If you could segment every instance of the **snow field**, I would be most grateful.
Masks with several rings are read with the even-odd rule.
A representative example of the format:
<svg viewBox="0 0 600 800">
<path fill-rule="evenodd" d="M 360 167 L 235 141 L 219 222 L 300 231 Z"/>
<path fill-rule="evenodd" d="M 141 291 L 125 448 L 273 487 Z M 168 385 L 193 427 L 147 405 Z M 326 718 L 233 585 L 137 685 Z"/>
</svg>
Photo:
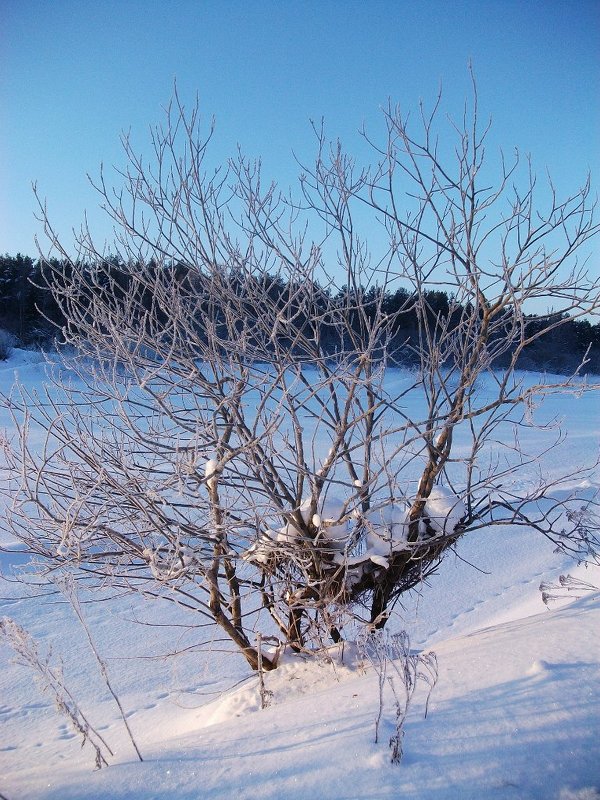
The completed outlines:
<svg viewBox="0 0 600 800">
<path fill-rule="evenodd" d="M 391 628 L 408 630 L 414 648 L 436 650 L 440 679 L 431 697 L 427 719 L 423 718 L 425 692 L 419 690 L 407 721 L 403 763 L 392 766 L 387 741 L 394 731 L 393 699 L 386 693 L 380 744 L 372 742 L 378 705 L 377 677 L 350 644 L 330 650 L 331 661 L 285 656 L 281 668 L 265 676 L 271 706 L 261 709 L 257 678 L 214 629 L 198 627 L 198 618 L 169 603 L 144 602 L 141 597 L 82 593 L 83 611 L 122 702 L 145 762 L 137 759 L 74 614 L 64 598 L 12 580 L 25 561 L 13 548 L 0 554 L 0 615 L 13 618 L 34 636 L 42 651 L 63 660 L 65 680 L 93 725 L 104 735 L 115 753 L 109 768 L 93 772 L 93 757 L 35 683 L 29 669 L 14 662 L 12 652 L 0 642 L 0 794 L 11 800 L 281 800 L 305 800 L 310 797 L 337 800 L 405 798 L 412 800 L 600 800 L 600 594 L 592 594 L 544 606 L 538 589 L 541 581 L 555 582 L 566 571 L 600 587 L 600 570 L 575 565 L 535 532 L 508 527 L 466 536 L 429 584 L 399 607 Z M 551 476 L 565 466 L 592 462 L 600 436 L 600 421 L 594 396 L 549 398 L 542 411 L 547 418 L 565 415 L 568 431 L 559 453 L 549 453 L 538 467 Z M 384 520 L 375 520 L 367 547 L 375 558 L 402 544 L 405 509 L 389 506 Z M 3 390 L 8 390 L 16 367 L 22 381 L 33 388 L 43 381 L 43 367 L 18 353 L 0 372 Z M 429 503 L 431 525 L 454 525 L 462 512 L 457 498 L 441 489 Z M 345 533 L 335 530 L 342 500 L 332 498 L 315 523 L 330 531 L 331 547 Z M 579 484 L 585 496 L 598 490 L 600 475 Z M 10 418 L 2 410 L 0 424 L 10 437 Z M 379 529 L 391 531 L 390 541 L 383 541 Z M 293 531 L 276 530 L 274 536 L 293 535 Z M 216 465 L 206 464 L 208 478 Z"/>
</svg>

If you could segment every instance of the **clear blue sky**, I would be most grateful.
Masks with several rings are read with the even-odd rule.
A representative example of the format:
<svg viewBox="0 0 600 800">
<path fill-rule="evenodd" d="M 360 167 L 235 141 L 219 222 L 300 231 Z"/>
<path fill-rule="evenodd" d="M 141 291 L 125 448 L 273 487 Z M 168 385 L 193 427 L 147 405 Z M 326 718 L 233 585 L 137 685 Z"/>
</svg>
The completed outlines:
<svg viewBox="0 0 600 800">
<path fill-rule="evenodd" d="M 477 76 L 482 109 L 494 117 L 493 145 L 530 151 L 539 174 L 549 168 L 560 191 L 577 190 L 590 168 L 596 188 L 600 188 L 600 4 L 599 0 L 417 0 L 371 0 L 271 1 L 247 0 L 0 0 L 0 252 L 36 254 L 34 235 L 40 232 L 30 182 L 37 181 L 58 230 L 65 234 L 82 222 L 84 209 L 101 237 L 110 237 L 110 229 L 86 180 L 86 172 L 97 176 L 100 163 L 123 164 L 118 135 L 128 128 L 142 145 L 150 124 L 160 122 L 176 77 L 183 98 L 192 99 L 197 91 L 207 118 L 214 114 L 217 121 L 215 160 L 227 158 L 239 143 L 248 155 L 262 156 L 269 175 L 289 186 L 297 170 L 291 152 L 309 161 L 314 149 L 308 119 L 326 117 L 328 130 L 352 149 L 360 125 L 377 125 L 379 107 L 390 97 L 407 108 L 432 99 L 443 83 L 446 109 L 458 113 L 469 90 L 467 63 L 471 59 Z"/>
</svg>

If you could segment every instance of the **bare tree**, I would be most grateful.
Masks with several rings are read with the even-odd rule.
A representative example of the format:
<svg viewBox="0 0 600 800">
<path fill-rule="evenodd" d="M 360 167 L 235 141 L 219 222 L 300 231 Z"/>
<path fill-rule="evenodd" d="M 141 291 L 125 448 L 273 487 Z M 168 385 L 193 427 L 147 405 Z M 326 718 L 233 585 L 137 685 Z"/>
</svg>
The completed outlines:
<svg viewBox="0 0 600 800">
<path fill-rule="evenodd" d="M 598 313 L 600 285 L 576 260 L 579 249 L 596 233 L 589 181 L 572 196 L 561 201 L 551 187 L 548 208 L 536 204 L 536 180 L 529 164 L 484 161 L 488 127 L 480 128 L 475 92 L 460 126 L 451 123 L 439 139 L 438 102 L 430 116 L 422 110 L 416 134 L 398 108 L 386 109 L 383 142 L 364 134 L 374 153 L 376 165 L 363 170 L 316 126 L 317 158 L 301 175 L 299 198 L 291 198 L 261 180 L 260 165 L 239 157 L 211 172 L 207 156 L 212 129 L 204 137 L 197 107 L 187 114 L 177 96 L 153 135 L 154 163 L 137 156 L 128 138 L 123 141 L 127 164 L 116 192 L 100 177 L 97 187 L 117 232 L 111 255 L 97 249 L 85 227 L 78 238 L 78 258 L 71 257 L 53 231 L 42 204 L 45 228 L 59 260 L 47 260 L 44 277 L 67 321 L 61 336 L 68 348 L 42 398 L 16 386 L 10 401 L 20 438 L 10 454 L 20 476 L 10 517 L 12 528 L 31 551 L 93 583 L 113 585 L 174 602 L 197 616 L 198 626 L 218 624 L 254 667 L 275 668 L 277 657 L 257 652 L 255 636 L 306 650 L 340 638 L 349 619 L 382 628 L 399 597 L 431 574 L 463 533 L 505 524 L 532 526 L 580 559 L 598 556 L 598 529 L 583 522 L 589 509 L 559 493 L 545 476 L 521 486 L 518 478 L 540 458 L 520 444 L 519 431 L 536 424 L 535 404 L 549 393 L 597 390 L 578 375 L 525 381 L 517 366 L 524 349 L 570 319 Z M 531 329 L 528 317 L 542 302 L 554 309 Z M 448 306 L 443 314 L 432 304 L 432 290 L 446 291 Z M 395 292 L 403 301 L 391 308 L 389 298 Z"/>
</svg>

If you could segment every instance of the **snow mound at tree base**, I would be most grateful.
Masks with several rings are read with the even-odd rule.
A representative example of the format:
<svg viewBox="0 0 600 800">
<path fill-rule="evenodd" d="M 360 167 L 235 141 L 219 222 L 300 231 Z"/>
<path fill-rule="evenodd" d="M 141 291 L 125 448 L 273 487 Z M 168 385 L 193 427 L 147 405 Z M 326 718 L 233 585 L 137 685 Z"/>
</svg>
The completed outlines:
<svg viewBox="0 0 600 800">
<path fill-rule="evenodd" d="M 203 728 L 224 723 L 230 720 L 286 704 L 291 700 L 327 690 L 358 675 L 365 675 L 366 665 L 356 645 L 350 642 L 343 642 L 314 655 L 302 654 L 287 650 L 280 654 L 277 670 L 264 674 L 265 695 L 262 699 L 258 675 L 252 676 L 240 686 L 193 712 L 193 717 L 181 722 L 180 733 L 193 727 Z"/>
</svg>

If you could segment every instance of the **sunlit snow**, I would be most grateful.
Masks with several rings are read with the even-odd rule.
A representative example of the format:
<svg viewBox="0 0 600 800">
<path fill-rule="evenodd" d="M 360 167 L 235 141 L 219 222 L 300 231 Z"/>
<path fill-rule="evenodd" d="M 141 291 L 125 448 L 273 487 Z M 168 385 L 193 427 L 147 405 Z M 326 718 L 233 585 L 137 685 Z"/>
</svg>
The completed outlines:
<svg viewBox="0 0 600 800">
<path fill-rule="evenodd" d="M 600 788 L 600 593 L 569 592 L 546 608 L 538 586 L 568 572 L 599 587 L 600 570 L 574 564 L 537 533 L 508 526 L 467 535 L 427 585 L 398 607 L 390 625 L 408 630 L 414 648 L 436 650 L 440 675 L 424 720 L 424 693 L 419 694 L 408 718 L 402 764 L 392 766 L 387 742 L 394 729 L 394 706 L 386 692 L 380 742 L 373 743 L 378 701 L 378 680 L 351 642 L 332 647 L 327 658 L 308 659 L 283 653 L 278 670 L 265 676 L 270 705 L 262 709 L 257 679 L 231 647 L 182 608 L 129 596 L 111 597 L 109 589 L 92 597 L 82 594 L 83 611 L 118 692 L 145 762 L 139 763 L 73 611 L 58 593 L 48 595 L 13 579 L 27 560 L 4 535 L 4 552 L 0 552 L 0 617 L 11 617 L 35 638 L 42 652 L 64 661 L 64 679 L 90 720 L 115 751 L 110 767 L 94 772 L 92 756 L 35 683 L 28 668 L 15 662 L 9 647 L 0 644 L 0 795 L 11 800 L 201 800 L 389 799 L 436 800 L 599 800 Z M 600 421 L 594 396 L 549 399 L 548 415 L 565 415 L 568 434 L 559 452 L 550 452 L 539 467 L 551 476 L 566 463 L 589 464 L 598 448 Z M 404 546 L 408 508 L 399 503 L 370 511 L 366 555 L 375 563 Z M 331 549 L 343 549 L 352 526 L 351 512 L 333 495 L 310 519 Z M 464 514 L 463 500 L 449 487 L 438 486 L 426 504 L 431 528 L 440 535 L 455 529 Z M 32 355 L 18 352 L 0 370 L 3 391 L 9 389 L 15 368 L 30 389 L 40 385 L 45 371 Z M 291 523 L 265 532 L 266 552 L 276 543 L 289 546 L 299 533 Z M 578 486 L 585 497 L 598 491 L 600 475 Z M 151 551 L 146 556 L 158 571 L 174 568 Z M 204 473 L 209 484 L 217 465 L 208 460 Z M 3 410 L 0 425 L 11 436 L 9 415 Z"/>
</svg>

